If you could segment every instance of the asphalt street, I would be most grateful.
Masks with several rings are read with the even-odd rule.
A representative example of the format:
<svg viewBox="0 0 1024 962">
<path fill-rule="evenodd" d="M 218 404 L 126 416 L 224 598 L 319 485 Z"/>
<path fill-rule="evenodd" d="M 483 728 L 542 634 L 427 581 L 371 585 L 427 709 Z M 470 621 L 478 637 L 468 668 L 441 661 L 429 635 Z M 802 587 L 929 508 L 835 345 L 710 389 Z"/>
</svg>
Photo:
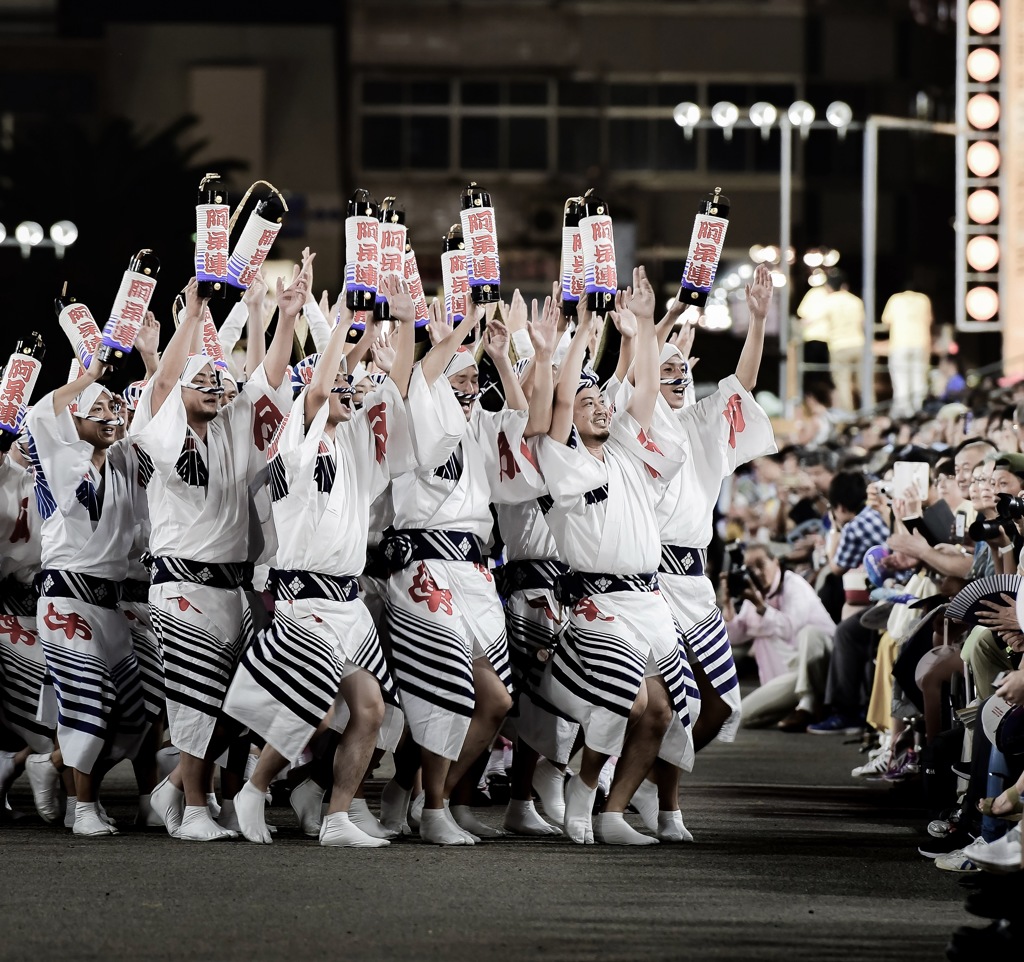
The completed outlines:
<svg viewBox="0 0 1024 962">
<path fill-rule="evenodd" d="M 925 820 L 911 791 L 851 781 L 849 770 L 864 759 L 841 737 L 742 732 L 738 743 L 707 748 L 685 785 L 683 811 L 695 844 L 641 848 L 579 847 L 562 840 L 500 839 L 468 849 L 441 849 L 408 839 L 381 850 L 325 850 L 299 833 L 290 807 L 272 808 L 268 818 L 280 828 L 271 847 L 241 841 L 203 845 L 172 840 L 161 832 L 134 830 L 131 769 L 116 768 L 104 793 L 108 811 L 122 824 L 123 836 L 101 841 L 77 839 L 62 827 L 46 826 L 34 815 L 26 780 L 17 782 L 10 803 L 27 816 L 0 828 L 0 959 L 7 960 L 371 960 L 628 960 L 651 959 L 808 960 L 939 960 L 952 928 L 975 920 L 961 909 L 965 893 L 956 876 L 939 871 L 916 852 Z M 500 808 L 478 810 L 484 821 L 500 821 Z"/>
</svg>

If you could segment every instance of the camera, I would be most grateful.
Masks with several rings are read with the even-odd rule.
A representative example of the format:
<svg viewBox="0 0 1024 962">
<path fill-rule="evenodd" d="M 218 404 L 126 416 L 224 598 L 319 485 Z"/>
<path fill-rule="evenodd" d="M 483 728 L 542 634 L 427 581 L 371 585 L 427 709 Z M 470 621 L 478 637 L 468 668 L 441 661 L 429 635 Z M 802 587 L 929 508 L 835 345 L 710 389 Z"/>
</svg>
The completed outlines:
<svg viewBox="0 0 1024 962">
<path fill-rule="evenodd" d="M 726 577 L 726 587 L 728 595 L 734 602 L 739 601 L 743 598 L 745 591 L 752 586 L 762 590 L 756 578 L 743 561 L 744 548 L 742 544 L 736 543 L 728 548 L 729 568 Z"/>
<path fill-rule="evenodd" d="M 976 542 L 997 539 L 1003 531 L 1012 539 L 1017 533 L 1013 522 L 1024 518 L 1024 497 L 1001 493 L 996 497 L 997 518 L 991 519 L 977 518 L 968 530 L 969 537 Z"/>
<path fill-rule="evenodd" d="M 1002 493 L 997 496 L 997 508 L 1000 518 L 1014 521 L 1024 519 L 1024 497 Z"/>
<path fill-rule="evenodd" d="M 1010 520 L 1001 516 L 993 519 L 977 518 L 970 526 L 967 533 L 970 539 L 975 542 L 990 541 L 1000 537 Z"/>
</svg>

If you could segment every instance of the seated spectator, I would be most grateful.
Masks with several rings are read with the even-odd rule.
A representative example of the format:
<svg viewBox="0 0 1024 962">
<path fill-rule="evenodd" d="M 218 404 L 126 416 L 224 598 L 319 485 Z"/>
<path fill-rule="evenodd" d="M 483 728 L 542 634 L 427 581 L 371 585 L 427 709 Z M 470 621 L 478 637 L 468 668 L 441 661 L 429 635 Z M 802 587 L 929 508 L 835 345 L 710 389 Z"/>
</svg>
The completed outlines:
<svg viewBox="0 0 1024 962">
<path fill-rule="evenodd" d="M 804 731 L 821 706 L 835 625 L 810 585 L 792 571 L 784 570 L 767 544 L 751 544 L 744 552 L 744 562 L 748 575 L 739 612 L 727 591 L 723 612 L 732 645 L 753 641 L 751 652 L 757 662 L 760 687 L 743 699 L 741 715 L 744 727 L 760 727 L 778 721 L 782 731 Z"/>
</svg>

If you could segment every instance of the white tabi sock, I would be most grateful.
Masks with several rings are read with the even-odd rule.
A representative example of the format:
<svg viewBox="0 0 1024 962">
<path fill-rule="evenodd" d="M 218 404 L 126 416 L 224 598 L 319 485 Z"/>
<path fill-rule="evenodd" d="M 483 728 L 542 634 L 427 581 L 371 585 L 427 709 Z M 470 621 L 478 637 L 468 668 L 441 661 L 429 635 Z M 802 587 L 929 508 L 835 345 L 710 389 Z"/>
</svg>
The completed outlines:
<svg viewBox="0 0 1024 962">
<path fill-rule="evenodd" d="M 76 836 L 95 837 L 103 837 L 120 834 L 115 827 L 103 820 L 96 802 L 92 803 L 76 801 L 73 831 Z"/>
<path fill-rule="evenodd" d="M 375 848 L 384 847 L 390 844 L 387 839 L 372 837 L 351 823 L 348 813 L 341 812 L 327 815 L 323 822 L 322 829 L 320 833 L 320 845 L 326 847 L 344 847 Z"/>
<path fill-rule="evenodd" d="M 299 826 L 306 836 L 316 837 L 320 834 L 321 822 L 321 807 L 325 793 L 312 779 L 306 779 L 292 790 L 290 797 L 290 803 L 299 821 Z"/>
<path fill-rule="evenodd" d="M 465 828 L 457 821 L 452 813 L 450 800 L 444 800 L 444 811 L 450 824 L 459 831 L 471 844 L 475 844 L 481 841 L 480 837 Z"/>
<path fill-rule="evenodd" d="M 631 799 L 631 803 L 636 809 L 645 827 L 650 831 L 656 831 L 658 827 L 658 821 L 659 803 L 657 786 L 647 778 L 645 778 Z"/>
<path fill-rule="evenodd" d="M 265 794 L 247 780 L 234 799 L 234 813 L 240 830 L 243 836 L 251 842 L 262 844 L 271 844 L 272 840 L 270 831 L 265 821 Z"/>
<path fill-rule="evenodd" d="M 237 833 L 224 828 L 217 824 L 211 817 L 208 807 L 204 804 L 196 806 L 185 806 L 180 829 L 175 837 L 182 840 L 199 841 L 204 842 L 237 838 Z"/>
<path fill-rule="evenodd" d="M 604 764 L 599 774 L 598 783 L 598 787 L 606 797 L 610 792 L 611 786 L 614 779 L 615 769 L 617 761 L 617 757 L 609 757 Z"/>
<path fill-rule="evenodd" d="M 76 815 L 77 797 L 73 796 L 68 796 L 66 800 L 66 805 L 64 817 L 64 826 L 67 828 L 73 828 Z"/>
<path fill-rule="evenodd" d="M 180 829 L 185 805 L 185 799 L 184 792 L 174 786 L 168 778 L 164 778 L 153 790 L 150 796 L 150 800 L 154 817 L 165 826 L 169 835 L 175 837 Z"/>
<path fill-rule="evenodd" d="M 116 827 L 116 821 L 108 815 L 101 801 L 97 799 L 96 804 L 99 815 L 102 820 L 112 827 Z"/>
<path fill-rule="evenodd" d="M 237 818 L 237 812 L 235 800 L 229 800 L 225 799 L 220 809 L 220 816 L 215 819 L 221 827 L 226 828 L 237 833 L 241 834 L 241 828 Z"/>
<path fill-rule="evenodd" d="M 450 814 L 444 809 L 429 809 L 423 808 L 419 832 L 422 840 L 429 843 L 446 846 L 473 845 L 472 837 L 460 829 L 450 818 Z"/>
<path fill-rule="evenodd" d="M 602 813 L 597 816 L 594 829 L 595 838 L 599 841 L 606 844 L 637 846 L 654 845 L 658 844 L 658 839 L 643 834 L 636 831 L 626 822 L 622 813 Z"/>
<path fill-rule="evenodd" d="M 479 838 L 493 838 L 505 836 L 506 832 L 502 829 L 491 827 L 480 821 L 473 813 L 469 805 L 453 805 L 449 809 L 455 821 L 462 829 Z"/>
<path fill-rule="evenodd" d="M 594 837 L 592 817 L 593 806 L 597 791 L 597 787 L 590 789 L 579 775 L 568 781 L 565 791 L 565 818 L 563 828 L 567 836 L 576 844 L 594 844 Z"/>
<path fill-rule="evenodd" d="M 673 843 L 694 842 L 693 836 L 685 826 L 682 817 L 680 810 L 658 812 L 657 827 L 656 831 L 657 837 L 660 841 Z"/>
<path fill-rule="evenodd" d="M 537 812 L 533 800 L 525 801 L 510 799 L 503 820 L 503 827 L 513 834 L 527 836 L 554 836 L 562 834 L 560 829 L 546 822 Z"/>
<path fill-rule="evenodd" d="M 541 801 L 544 813 L 552 822 L 559 826 L 563 825 L 565 814 L 564 787 L 566 775 L 546 758 L 541 757 L 538 761 L 532 781 L 532 786 Z"/>
<path fill-rule="evenodd" d="M 206 794 L 206 802 L 212 818 L 216 820 L 220 817 L 222 811 L 222 807 L 218 800 L 214 791 Z"/>
<path fill-rule="evenodd" d="M 37 812 L 45 822 L 51 823 L 59 817 L 59 792 L 60 776 L 52 762 L 50 753 L 29 755 L 26 761 L 25 771 L 30 783 Z"/>
<path fill-rule="evenodd" d="M 163 827 L 163 823 L 159 820 L 153 811 L 150 794 L 143 794 L 139 795 L 138 809 L 135 821 L 135 826 L 144 828 Z"/>
<path fill-rule="evenodd" d="M 350 804 L 348 813 L 350 822 L 366 834 L 376 838 L 388 838 L 395 837 L 398 833 L 387 828 L 373 815 L 366 800 L 362 798 L 353 798 Z"/>
<path fill-rule="evenodd" d="M 411 799 L 411 790 L 404 790 L 393 778 L 385 785 L 381 795 L 380 816 L 380 821 L 384 828 L 397 834 L 411 834 L 411 829 L 408 823 L 407 816 Z"/>
<path fill-rule="evenodd" d="M 420 792 L 410 803 L 408 814 L 408 822 L 414 831 L 418 831 L 423 810 L 425 806 L 425 792 Z"/>
</svg>

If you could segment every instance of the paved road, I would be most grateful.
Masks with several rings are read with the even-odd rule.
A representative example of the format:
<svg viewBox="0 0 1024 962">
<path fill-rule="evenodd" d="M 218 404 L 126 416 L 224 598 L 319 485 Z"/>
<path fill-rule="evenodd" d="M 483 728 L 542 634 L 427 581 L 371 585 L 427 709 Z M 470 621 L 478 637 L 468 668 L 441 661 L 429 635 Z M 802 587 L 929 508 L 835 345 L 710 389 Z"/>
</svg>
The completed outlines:
<svg viewBox="0 0 1024 962">
<path fill-rule="evenodd" d="M 683 816 L 698 840 L 694 845 L 635 848 L 577 847 L 563 841 L 498 840 L 467 850 L 439 849 L 408 840 L 383 851 L 325 850 L 298 834 L 290 808 L 271 811 L 280 833 L 269 848 L 240 842 L 202 846 L 173 841 L 159 833 L 130 831 L 106 842 L 79 840 L 32 817 L 0 830 L 0 959 L 7 960 L 337 960 L 588 960 L 693 959 L 908 962 L 940 959 L 950 931 L 967 920 L 957 877 L 939 871 L 915 852 L 922 819 L 900 792 L 852 783 L 848 772 L 861 758 L 839 738 L 743 732 L 740 744 L 708 748 L 687 785 Z M 122 823 L 132 818 L 131 781 L 117 770 L 106 807 Z M 31 810 L 23 779 L 11 797 L 15 808 Z M 497 809 L 481 809 L 485 821 L 499 818 Z"/>
</svg>

